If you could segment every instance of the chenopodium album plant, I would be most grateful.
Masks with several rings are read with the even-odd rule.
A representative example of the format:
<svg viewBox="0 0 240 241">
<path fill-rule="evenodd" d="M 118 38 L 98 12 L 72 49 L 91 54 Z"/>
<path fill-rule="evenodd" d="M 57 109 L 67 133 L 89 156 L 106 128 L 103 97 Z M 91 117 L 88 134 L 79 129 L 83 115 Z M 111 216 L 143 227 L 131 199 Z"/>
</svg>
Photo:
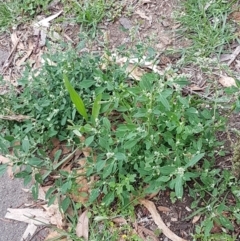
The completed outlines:
<svg viewBox="0 0 240 241">
<path fill-rule="evenodd" d="M 168 188 L 174 190 L 176 197 L 182 199 L 185 182 L 199 177 L 202 160 L 207 160 L 211 163 L 213 156 L 213 149 L 221 143 L 217 142 L 214 133 L 221 128 L 224 122 L 217 112 L 217 107 L 215 103 L 206 103 L 195 96 L 182 96 L 182 89 L 188 82 L 184 76 L 180 76 L 166 80 L 164 76 L 152 73 L 146 73 L 139 82 L 135 83 L 131 86 L 123 82 L 111 93 L 104 88 L 96 88 L 95 99 L 93 104 L 91 117 L 86 109 L 83 101 L 71 85 L 68 79 L 68 71 L 64 72 L 64 82 L 78 111 L 85 118 L 85 124 L 73 127 L 75 134 L 85 137 L 84 146 L 91 147 L 93 151 L 92 156 L 87 158 L 87 176 L 97 176 L 98 180 L 92 190 L 89 201 L 93 202 L 101 193 L 103 197 L 102 203 L 109 206 L 115 198 L 120 199 L 123 205 L 127 205 L 132 194 L 138 194 L 139 192 L 150 193 Z M 211 108 L 206 108 L 210 104 Z"/>
</svg>

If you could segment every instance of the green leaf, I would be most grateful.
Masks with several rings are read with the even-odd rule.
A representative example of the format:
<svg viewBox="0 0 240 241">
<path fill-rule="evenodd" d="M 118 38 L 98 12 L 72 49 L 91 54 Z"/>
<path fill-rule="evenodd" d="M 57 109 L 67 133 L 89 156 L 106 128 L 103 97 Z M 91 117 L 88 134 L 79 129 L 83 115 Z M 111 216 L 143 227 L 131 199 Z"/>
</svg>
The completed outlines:
<svg viewBox="0 0 240 241">
<path fill-rule="evenodd" d="M 40 173 L 36 173 L 35 175 L 35 179 L 37 183 L 42 184 L 43 182 L 42 177 Z"/>
<path fill-rule="evenodd" d="M 204 236 L 205 238 L 208 237 L 213 227 L 213 220 L 211 219 L 209 219 L 205 221 L 205 225 Z"/>
<path fill-rule="evenodd" d="M 61 187 L 61 191 L 63 195 L 64 194 L 70 189 L 71 189 L 72 185 L 72 181 L 71 180 L 67 180 Z"/>
<path fill-rule="evenodd" d="M 125 141 L 124 148 L 129 149 L 130 149 L 135 146 L 138 142 L 140 140 L 136 139 L 131 139 L 133 140 L 128 140 L 126 143 Z"/>
<path fill-rule="evenodd" d="M 24 186 L 27 186 L 32 180 L 32 176 L 30 175 L 28 175 L 24 177 Z"/>
<path fill-rule="evenodd" d="M 76 108 L 80 115 L 82 115 L 85 119 L 87 122 L 88 118 L 88 114 L 87 114 L 85 106 L 82 99 L 81 98 L 72 86 L 69 80 L 67 75 L 65 74 L 63 74 L 63 77 L 66 89 L 67 89 L 70 95 L 70 97 Z"/>
<path fill-rule="evenodd" d="M 109 193 L 104 197 L 102 202 L 103 202 L 104 205 L 108 206 L 113 202 L 114 198 L 114 192 L 111 192 Z"/>
<path fill-rule="evenodd" d="M 61 208 L 63 212 L 64 213 L 65 213 L 69 206 L 71 202 L 70 198 L 68 197 L 66 197 L 61 203 Z"/>
<path fill-rule="evenodd" d="M 100 137 L 99 138 L 99 145 L 103 148 L 107 150 L 109 147 L 109 143 L 108 142 L 109 138 L 105 137 L 104 138 Z"/>
<path fill-rule="evenodd" d="M 34 166 L 41 166 L 43 162 L 44 161 L 36 157 L 32 157 L 32 158 L 27 159 L 28 164 Z"/>
<path fill-rule="evenodd" d="M 96 98 L 93 104 L 92 113 L 93 121 L 94 121 L 98 118 L 100 109 L 101 108 L 101 104 L 100 102 L 102 98 L 102 94 L 99 94 Z"/>
<path fill-rule="evenodd" d="M 109 132 L 111 128 L 111 124 L 109 120 L 107 120 L 109 119 L 105 117 L 102 119 L 104 127 L 105 127 Z"/>
<path fill-rule="evenodd" d="M 168 182 L 170 180 L 170 176 L 162 176 L 155 181 L 157 182 Z"/>
<path fill-rule="evenodd" d="M 40 184 L 36 183 L 35 183 L 34 187 L 33 185 L 31 192 L 32 190 L 32 194 L 35 201 L 36 200 L 38 199 L 39 187 L 38 185 Z"/>
<path fill-rule="evenodd" d="M 0 167 L 0 177 L 4 174 L 7 168 L 7 164 L 1 164 Z"/>
<path fill-rule="evenodd" d="M 52 205 L 57 197 L 57 195 L 53 195 L 53 196 L 49 198 L 48 205 L 48 206 Z"/>
<path fill-rule="evenodd" d="M 96 200 L 100 193 L 100 190 L 97 188 L 92 190 L 89 198 L 89 202 L 92 203 Z"/>
<path fill-rule="evenodd" d="M 160 173 L 164 175 L 168 175 L 172 173 L 176 170 L 176 167 L 172 166 L 165 166 L 160 168 Z"/>
<path fill-rule="evenodd" d="M 85 145 L 88 146 L 93 142 L 94 138 L 94 136 L 92 136 L 88 137 L 85 141 Z"/>
<path fill-rule="evenodd" d="M 28 138 L 27 140 L 26 138 L 22 140 L 22 148 L 25 153 L 28 153 L 29 151 L 30 144 Z"/>
<path fill-rule="evenodd" d="M 183 186 L 182 177 L 181 175 L 177 175 L 175 185 L 175 193 L 178 199 L 181 199 L 183 195 Z"/>
<path fill-rule="evenodd" d="M 112 172 L 114 164 L 114 162 L 111 163 L 105 167 L 104 171 L 103 172 L 103 179 L 107 178 Z"/>
<path fill-rule="evenodd" d="M 206 153 L 201 153 L 197 155 L 196 155 L 186 164 L 184 168 L 187 169 L 189 167 L 193 167 L 205 154 Z"/>
<path fill-rule="evenodd" d="M 48 199 L 49 199 L 49 198 L 56 189 L 55 187 L 50 187 L 46 193 L 45 198 Z"/>
<path fill-rule="evenodd" d="M 106 164 L 106 160 L 98 160 L 95 166 L 97 171 L 98 172 L 102 170 L 104 168 Z"/>
<path fill-rule="evenodd" d="M 158 99 L 162 104 L 168 111 L 170 110 L 170 106 L 168 100 L 162 95 L 160 95 Z"/>
<path fill-rule="evenodd" d="M 60 149 L 56 151 L 54 155 L 54 162 L 58 161 L 62 153 L 62 150 Z"/>
<path fill-rule="evenodd" d="M 233 231 L 234 230 L 234 226 L 233 225 L 230 221 L 230 220 L 223 216 L 220 216 L 219 218 L 220 222 L 223 226 L 229 230 Z"/>
</svg>

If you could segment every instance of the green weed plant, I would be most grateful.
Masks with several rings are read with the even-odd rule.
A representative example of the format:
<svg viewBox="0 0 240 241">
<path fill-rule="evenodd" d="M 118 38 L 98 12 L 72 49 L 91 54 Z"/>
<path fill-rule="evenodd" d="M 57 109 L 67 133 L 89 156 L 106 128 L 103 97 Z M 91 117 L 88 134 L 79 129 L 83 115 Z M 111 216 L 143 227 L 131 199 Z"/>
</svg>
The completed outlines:
<svg viewBox="0 0 240 241">
<path fill-rule="evenodd" d="M 0 125 L 2 132 L 0 138 L 0 144 L 1 152 L 8 155 L 13 161 L 13 168 L 21 166 L 21 171 L 15 175 L 24 179 L 25 184 L 29 183 L 33 175 L 37 183 L 32 187 L 33 196 L 37 198 L 39 184 L 43 184 L 51 174 L 58 174 L 59 178 L 55 182 L 46 195 L 50 205 L 57 198 L 60 203 L 61 210 L 65 212 L 69 206 L 82 206 L 74 203 L 68 195 L 78 189 L 76 181 L 78 175 L 76 166 L 71 173 L 61 170 L 61 165 L 79 148 L 91 147 L 92 152 L 88 159 L 85 167 L 87 179 L 96 176 L 98 180 L 93 184 L 88 204 L 93 205 L 100 201 L 101 205 L 106 208 L 115 203 L 120 211 L 134 203 L 137 198 L 154 192 L 168 189 L 172 190 L 171 198 L 173 202 L 177 199 L 182 199 L 187 192 L 194 200 L 192 207 L 197 213 L 208 214 L 207 219 L 199 226 L 198 231 L 205 238 L 209 237 L 213 222 L 219 221 L 228 231 L 233 229 L 233 222 L 240 222 L 238 201 L 236 206 L 226 205 L 226 198 L 221 198 L 229 191 L 239 201 L 239 182 L 229 171 L 223 171 L 214 167 L 216 151 L 223 154 L 221 147 L 222 143 L 217 140 L 215 135 L 218 131 L 223 130 L 226 124 L 226 118 L 219 114 L 218 107 L 224 103 L 218 103 L 215 98 L 205 100 L 193 95 L 184 95 L 182 90 L 189 83 L 186 76 L 177 74 L 175 70 L 170 68 L 162 75 L 151 73 L 144 74 L 140 81 L 130 80 L 126 72 L 127 62 L 124 67 L 120 67 L 106 60 L 106 69 L 101 68 L 103 61 L 101 57 L 83 53 L 80 57 L 74 49 L 63 53 L 59 52 L 54 54 L 45 56 L 46 60 L 40 72 L 36 75 L 28 69 L 19 81 L 22 90 L 19 94 L 13 90 L 6 95 L 0 96 L 1 106 L 1 115 L 22 114 L 32 118 L 21 122 L 1 120 Z M 52 161 L 47 154 L 53 137 L 66 141 L 74 148 L 70 155 L 61 159 L 61 150 L 57 151 Z M 222 211 L 231 213 L 229 218 L 221 216 Z M 1 165 L 1 173 L 5 170 L 7 166 Z M 79 137 L 85 137 L 85 142 L 79 141 Z M 206 204 L 200 209 L 201 203 Z M 14 151 L 10 155 L 9 150 Z"/>
</svg>

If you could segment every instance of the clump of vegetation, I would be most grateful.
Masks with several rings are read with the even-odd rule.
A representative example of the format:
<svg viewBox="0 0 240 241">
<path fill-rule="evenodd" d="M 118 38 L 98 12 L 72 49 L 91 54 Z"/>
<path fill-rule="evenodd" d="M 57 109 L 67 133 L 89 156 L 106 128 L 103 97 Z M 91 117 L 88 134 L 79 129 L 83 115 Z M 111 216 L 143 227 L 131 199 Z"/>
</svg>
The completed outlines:
<svg viewBox="0 0 240 241">
<path fill-rule="evenodd" d="M 225 193 L 229 186 L 237 193 L 237 180 L 233 178 L 230 172 L 214 168 L 214 151 L 218 148 L 220 152 L 222 143 L 218 142 L 214 133 L 223 129 L 227 121 L 219 114 L 217 102 L 210 100 L 204 100 L 192 95 L 184 96 L 182 90 L 188 83 L 186 76 L 177 74 L 170 68 L 163 76 L 153 73 L 145 73 L 139 82 L 128 79 L 125 69 L 110 63 L 104 71 L 100 66 L 102 59 L 98 56 L 86 54 L 78 56 L 74 50 L 45 57 L 47 59 L 40 73 L 36 76 L 27 71 L 19 83 L 24 88 L 20 94 L 12 93 L 1 97 L 1 103 L 4 108 L 0 110 L 2 115 L 18 114 L 30 116 L 32 118 L 23 122 L 1 121 L 1 128 L 5 130 L 1 137 L 1 150 L 6 152 L 9 148 L 13 149 L 15 154 L 13 161 L 15 166 L 22 166 L 23 170 L 16 176 L 24 178 L 25 183 L 29 182 L 33 174 L 37 182 L 32 192 L 37 196 L 37 186 L 44 181 L 47 176 L 57 172 L 60 176 L 47 195 L 51 203 L 55 200 L 57 191 L 61 197 L 76 190 L 77 172 L 68 173 L 59 170 L 60 154 L 56 153 L 54 163 L 47 154 L 51 139 L 55 137 L 61 140 L 66 140 L 69 144 L 78 148 L 91 148 L 91 154 L 87 159 L 85 168 L 87 178 L 98 176 L 98 181 L 93 184 L 88 204 L 94 204 L 101 194 L 101 203 L 105 206 L 111 205 L 114 200 L 118 200 L 118 206 L 128 206 L 131 202 L 130 197 L 136 197 L 161 190 L 172 189 L 171 200 L 182 199 L 185 189 L 189 188 L 190 195 L 195 199 L 191 208 L 196 208 L 201 200 L 205 200 L 207 194 L 211 193 L 212 198 L 208 199 L 205 207 L 198 212 L 204 212 L 217 209 L 220 216 L 222 210 L 226 211 L 226 207 L 223 201 L 216 198 Z M 229 220 L 217 215 L 202 224 L 210 230 L 216 219 L 231 230 Z M 66 210 L 71 203 L 69 197 L 62 202 L 62 209 Z M 195 182 L 194 187 L 188 187 L 189 181 Z M 47 170 L 44 175 L 40 174 L 43 169 Z M 79 141 L 79 137 L 84 137 L 84 141 Z M 228 206 L 228 211 L 235 209 Z M 75 107 L 71 104 L 71 100 L 75 103 Z"/>
<path fill-rule="evenodd" d="M 194 59 L 202 57 L 208 57 L 213 53 L 218 56 L 223 52 L 224 46 L 234 39 L 236 38 L 233 27 L 229 21 L 227 21 L 227 17 L 232 10 L 232 6 L 234 1 L 221 1 L 219 0 L 211 2 L 207 0 L 194 1 L 194 0 L 183 1 L 183 5 L 181 11 L 179 11 L 177 15 L 177 19 L 183 26 L 181 33 L 190 40 L 191 40 L 192 44 L 185 53 L 187 58 L 185 60 L 189 63 Z"/>
</svg>

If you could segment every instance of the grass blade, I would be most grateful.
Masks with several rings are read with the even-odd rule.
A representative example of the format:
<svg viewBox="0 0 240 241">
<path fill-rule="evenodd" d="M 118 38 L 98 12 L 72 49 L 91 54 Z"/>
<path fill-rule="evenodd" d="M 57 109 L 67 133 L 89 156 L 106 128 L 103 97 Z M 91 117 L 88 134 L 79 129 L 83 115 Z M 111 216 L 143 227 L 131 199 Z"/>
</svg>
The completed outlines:
<svg viewBox="0 0 240 241">
<path fill-rule="evenodd" d="M 102 94 L 99 94 L 96 98 L 93 105 L 92 112 L 92 116 L 94 121 L 96 121 L 94 120 L 98 118 L 98 117 L 101 106 L 100 102 L 102 98 Z"/>
<path fill-rule="evenodd" d="M 87 122 L 88 118 L 88 114 L 87 114 L 85 106 L 82 99 L 81 98 L 72 86 L 69 80 L 67 75 L 65 74 L 63 74 L 63 78 L 64 80 L 65 86 L 67 89 L 70 95 L 70 97 L 76 108 L 80 115 L 82 115 L 85 119 Z"/>
</svg>

